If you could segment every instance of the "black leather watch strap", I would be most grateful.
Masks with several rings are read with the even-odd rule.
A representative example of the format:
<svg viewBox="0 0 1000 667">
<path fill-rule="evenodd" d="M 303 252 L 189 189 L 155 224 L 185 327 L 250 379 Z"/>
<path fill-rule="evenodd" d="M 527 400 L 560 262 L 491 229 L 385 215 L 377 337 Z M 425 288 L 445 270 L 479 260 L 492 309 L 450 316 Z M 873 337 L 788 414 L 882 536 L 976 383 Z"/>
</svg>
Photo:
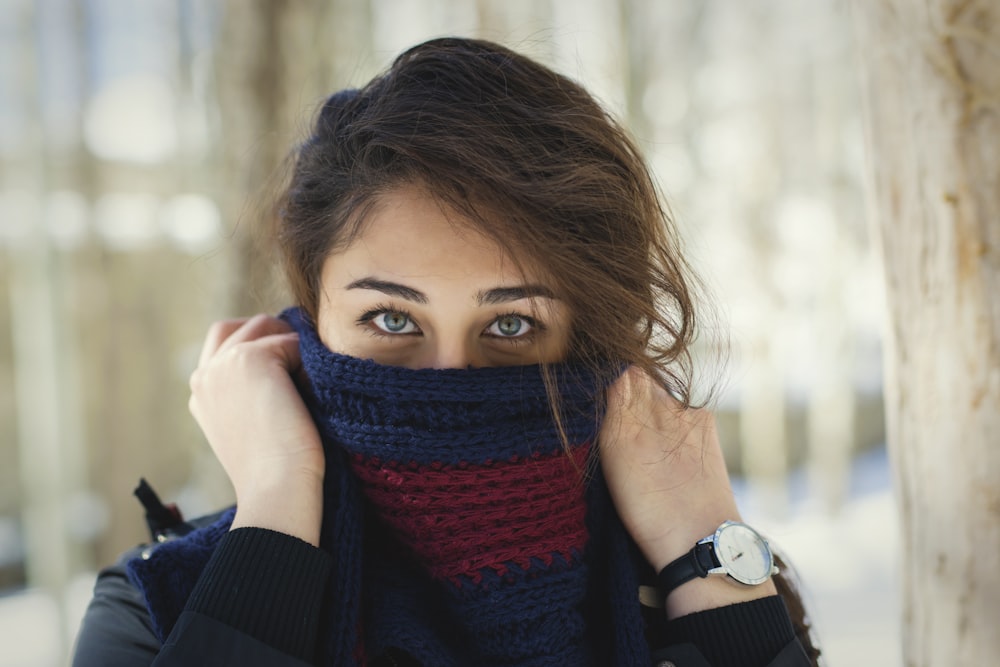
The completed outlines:
<svg viewBox="0 0 1000 667">
<path fill-rule="evenodd" d="M 665 598 L 680 585 L 697 577 L 706 578 L 709 570 L 720 566 L 719 562 L 714 553 L 714 544 L 710 541 L 697 543 L 692 550 L 668 564 L 658 573 L 658 582 L 661 593 Z"/>
</svg>

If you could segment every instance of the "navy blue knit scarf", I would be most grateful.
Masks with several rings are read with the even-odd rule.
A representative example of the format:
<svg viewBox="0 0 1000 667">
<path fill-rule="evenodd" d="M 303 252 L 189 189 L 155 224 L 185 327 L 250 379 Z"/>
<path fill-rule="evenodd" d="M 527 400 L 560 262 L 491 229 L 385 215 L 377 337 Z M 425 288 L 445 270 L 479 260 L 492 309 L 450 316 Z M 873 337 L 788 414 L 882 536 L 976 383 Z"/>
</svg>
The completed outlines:
<svg viewBox="0 0 1000 667">
<path fill-rule="evenodd" d="M 551 368 L 562 398 L 561 427 L 570 448 L 566 450 L 551 411 L 540 366 L 528 366 L 459 370 L 409 370 L 331 353 L 299 310 L 282 315 L 299 333 L 303 365 L 311 385 L 305 396 L 323 439 L 327 462 L 321 546 L 334 556 L 334 571 L 328 593 L 333 613 L 327 614 L 322 665 L 358 665 L 358 655 L 375 656 L 394 646 L 429 666 L 649 665 L 649 657 L 638 600 L 637 552 L 615 513 L 599 472 L 583 476 L 600 421 L 594 398 L 601 387 L 592 374 L 567 364 Z M 130 576 L 142 590 L 161 642 L 170 632 L 210 555 L 232 522 L 231 512 L 214 524 L 158 547 L 149 559 L 130 562 Z"/>
</svg>

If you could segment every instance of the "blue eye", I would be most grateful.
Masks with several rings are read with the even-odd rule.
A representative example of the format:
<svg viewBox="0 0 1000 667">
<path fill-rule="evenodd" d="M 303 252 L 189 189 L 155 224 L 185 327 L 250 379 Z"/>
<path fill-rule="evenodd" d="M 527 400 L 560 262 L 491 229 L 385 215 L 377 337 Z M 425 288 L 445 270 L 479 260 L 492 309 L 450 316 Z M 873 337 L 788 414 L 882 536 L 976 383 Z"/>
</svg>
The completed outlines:
<svg viewBox="0 0 1000 667">
<path fill-rule="evenodd" d="M 392 334 L 406 334 L 418 332 L 418 330 L 415 324 L 406 313 L 395 311 L 387 311 L 372 317 L 370 321 L 379 329 L 384 332 Z"/>
<path fill-rule="evenodd" d="M 513 338 L 525 336 L 533 330 L 533 327 L 527 318 L 515 315 L 507 315 L 498 318 L 489 326 L 486 332 L 489 335 L 504 338 Z"/>
</svg>

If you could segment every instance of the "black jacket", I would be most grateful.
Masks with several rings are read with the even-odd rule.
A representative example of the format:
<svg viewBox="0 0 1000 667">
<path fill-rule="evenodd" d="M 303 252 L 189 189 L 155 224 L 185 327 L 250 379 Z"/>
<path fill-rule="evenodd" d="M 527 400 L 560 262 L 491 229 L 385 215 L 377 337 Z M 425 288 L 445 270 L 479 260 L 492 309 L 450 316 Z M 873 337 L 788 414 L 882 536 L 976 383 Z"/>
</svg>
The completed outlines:
<svg viewBox="0 0 1000 667">
<path fill-rule="evenodd" d="M 242 529 L 228 533 L 203 573 L 185 610 L 162 646 L 155 634 L 142 596 L 125 575 L 125 562 L 156 547 L 143 545 L 122 555 L 118 562 L 100 572 L 75 647 L 73 667 L 189 667 L 231 665 L 246 667 L 308 667 L 314 664 L 323 591 L 331 570 L 328 554 L 294 538 L 262 529 Z M 653 645 L 667 645 L 655 651 L 653 665 L 677 667 L 717 667 L 721 665 L 753 667 L 807 667 L 810 663 L 795 636 L 784 603 L 776 596 L 672 620 Z M 372 667 L 387 665 L 402 667 L 415 664 L 405 654 L 395 653 L 371 662 Z M 210 523 L 217 517 L 205 517 L 188 525 Z M 242 585 L 250 579 L 255 586 Z"/>
</svg>

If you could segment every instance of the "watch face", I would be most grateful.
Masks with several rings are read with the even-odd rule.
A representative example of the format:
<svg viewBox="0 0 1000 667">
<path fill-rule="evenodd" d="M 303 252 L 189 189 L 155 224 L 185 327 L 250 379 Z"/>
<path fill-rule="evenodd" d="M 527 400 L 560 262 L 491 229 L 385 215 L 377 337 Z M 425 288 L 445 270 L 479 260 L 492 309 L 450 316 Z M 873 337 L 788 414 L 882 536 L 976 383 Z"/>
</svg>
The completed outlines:
<svg viewBox="0 0 1000 667">
<path fill-rule="evenodd" d="M 729 575 L 741 583 L 752 585 L 761 583 L 770 577 L 773 564 L 772 554 L 765 540 L 755 531 L 745 524 L 730 522 L 721 526 L 714 536 L 715 553 L 720 563 Z"/>
</svg>

